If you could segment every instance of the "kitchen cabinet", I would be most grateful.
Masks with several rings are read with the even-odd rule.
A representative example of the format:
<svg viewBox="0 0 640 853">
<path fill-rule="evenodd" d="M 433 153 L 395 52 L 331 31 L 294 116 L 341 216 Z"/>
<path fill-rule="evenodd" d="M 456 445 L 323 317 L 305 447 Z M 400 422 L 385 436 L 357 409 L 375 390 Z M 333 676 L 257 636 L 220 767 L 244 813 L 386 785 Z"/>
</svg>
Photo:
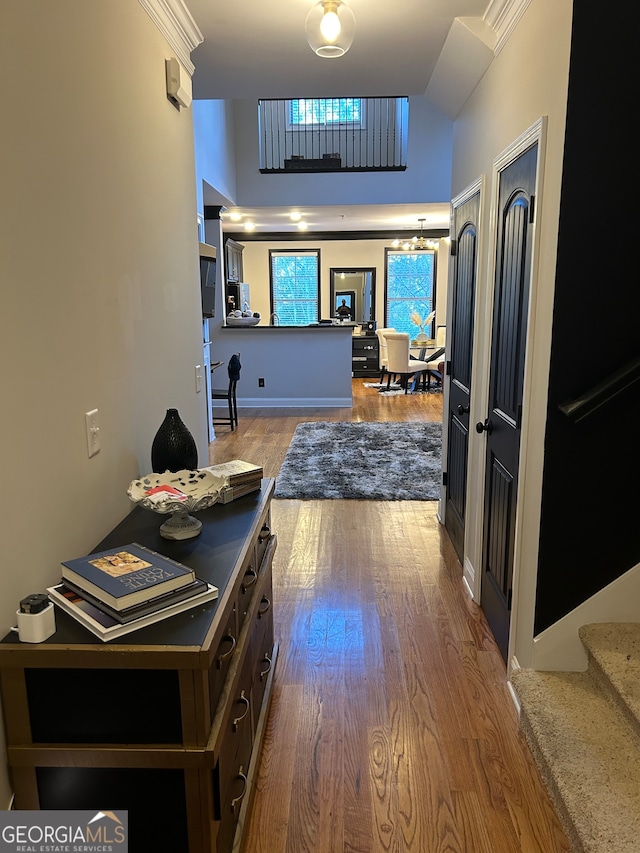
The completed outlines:
<svg viewBox="0 0 640 853">
<path fill-rule="evenodd" d="M 270 504 L 275 481 L 264 479 L 261 490 L 197 514 L 204 527 L 197 538 L 179 541 L 162 540 L 158 531 L 162 517 L 138 507 L 96 547 L 96 551 L 136 541 L 194 568 L 196 575 L 218 586 L 219 598 L 103 645 L 68 614 L 56 609 L 56 632 L 42 644 L 20 643 L 12 632 L 0 641 L 0 688 L 4 713 L 8 761 L 17 810 L 101 809 L 128 810 L 130 850 L 171 850 L 192 853 L 228 853 L 242 849 L 242 830 L 248 819 L 265 728 L 277 656 L 273 625 L 272 563 L 277 541 L 270 528 Z"/>
<path fill-rule="evenodd" d="M 244 246 L 231 239 L 227 239 L 225 243 L 225 278 L 227 282 L 238 282 L 243 281 L 243 252 Z"/>
<path fill-rule="evenodd" d="M 225 244 L 225 317 L 231 311 L 237 309 L 243 310 L 243 295 L 241 291 L 241 284 L 243 281 L 243 252 L 244 246 L 229 238 Z"/>
</svg>

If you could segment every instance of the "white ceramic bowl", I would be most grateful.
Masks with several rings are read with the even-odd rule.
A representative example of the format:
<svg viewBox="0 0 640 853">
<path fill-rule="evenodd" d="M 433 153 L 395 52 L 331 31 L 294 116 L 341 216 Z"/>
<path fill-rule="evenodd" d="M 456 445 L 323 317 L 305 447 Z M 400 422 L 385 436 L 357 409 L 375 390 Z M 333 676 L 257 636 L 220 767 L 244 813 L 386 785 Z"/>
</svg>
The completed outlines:
<svg viewBox="0 0 640 853">
<path fill-rule="evenodd" d="M 226 317 L 226 325 L 231 326 L 253 326 L 257 325 L 260 321 L 261 317 L 241 317 L 239 318 L 231 316 Z"/>
<path fill-rule="evenodd" d="M 203 470 L 182 470 L 174 473 L 168 471 L 162 474 L 151 473 L 141 478 L 132 481 L 128 488 L 127 493 L 131 501 L 157 513 L 162 514 L 203 510 L 215 504 L 225 480 L 209 471 Z"/>
</svg>

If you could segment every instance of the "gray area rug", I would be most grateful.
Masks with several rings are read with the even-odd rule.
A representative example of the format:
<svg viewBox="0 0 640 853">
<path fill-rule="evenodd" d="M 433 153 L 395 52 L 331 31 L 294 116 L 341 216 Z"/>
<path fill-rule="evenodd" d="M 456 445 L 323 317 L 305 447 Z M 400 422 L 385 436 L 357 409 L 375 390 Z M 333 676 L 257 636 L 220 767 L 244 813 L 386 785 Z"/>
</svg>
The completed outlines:
<svg viewBox="0 0 640 853">
<path fill-rule="evenodd" d="M 391 383 L 389 389 L 387 389 L 386 383 L 382 384 L 378 383 L 369 383 L 365 382 L 362 386 L 378 389 L 378 393 L 382 396 L 386 396 L 405 395 L 405 391 L 398 383 Z M 433 382 L 427 390 L 423 391 L 421 385 L 413 391 L 410 387 L 407 393 L 408 396 L 426 393 L 441 393 L 441 387 L 434 382 Z"/>
<path fill-rule="evenodd" d="M 306 422 L 297 426 L 276 482 L 274 498 L 293 499 L 355 499 L 378 500 L 438 500 L 440 491 L 442 424 L 429 422 L 384 422 L 376 423 L 344 422 Z"/>
</svg>

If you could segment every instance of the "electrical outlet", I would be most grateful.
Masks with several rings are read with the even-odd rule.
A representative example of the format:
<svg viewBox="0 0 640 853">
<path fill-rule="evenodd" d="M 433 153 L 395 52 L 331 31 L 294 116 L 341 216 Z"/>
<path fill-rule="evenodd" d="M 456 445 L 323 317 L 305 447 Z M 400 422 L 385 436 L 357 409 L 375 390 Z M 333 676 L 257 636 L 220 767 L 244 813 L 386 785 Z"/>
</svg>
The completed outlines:
<svg viewBox="0 0 640 853">
<path fill-rule="evenodd" d="M 85 413 L 86 431 L 88 454 L 90 458 L 97 454 L 100 450 L 100 431 L 98 419 L 98 408 Z"/>
<path fill-rule="evenodd" d="M 259 387 L 263 387 L 265 386 L 265 382 L 264 378 L 259 378 L 258 381 L 258 385 Z"/>
<path fill-rule="evenodd" d="M 195 383 L 196 393 L 200 393 L 202 389 L 202 382 L 203 378 L 202 365 L 195 365 Z"/>
</svg>

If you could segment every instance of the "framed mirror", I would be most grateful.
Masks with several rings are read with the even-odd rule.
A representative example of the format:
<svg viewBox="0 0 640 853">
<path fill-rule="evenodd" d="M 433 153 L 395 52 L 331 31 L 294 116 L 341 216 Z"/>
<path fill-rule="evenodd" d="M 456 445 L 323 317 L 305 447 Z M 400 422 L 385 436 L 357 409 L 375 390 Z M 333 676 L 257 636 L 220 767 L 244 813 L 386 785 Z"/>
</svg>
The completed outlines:
<svg viewBox="0 0 640 853">
<path fill-rule="evenodd" d="M 347 316 L 346 308 L 350 309 L 348 319 L 358 324 L 375 320 L 375 288 L 376 268 L 349 268 L 330 268 L 330 295 L 331 317 Z"/>
</svg>

